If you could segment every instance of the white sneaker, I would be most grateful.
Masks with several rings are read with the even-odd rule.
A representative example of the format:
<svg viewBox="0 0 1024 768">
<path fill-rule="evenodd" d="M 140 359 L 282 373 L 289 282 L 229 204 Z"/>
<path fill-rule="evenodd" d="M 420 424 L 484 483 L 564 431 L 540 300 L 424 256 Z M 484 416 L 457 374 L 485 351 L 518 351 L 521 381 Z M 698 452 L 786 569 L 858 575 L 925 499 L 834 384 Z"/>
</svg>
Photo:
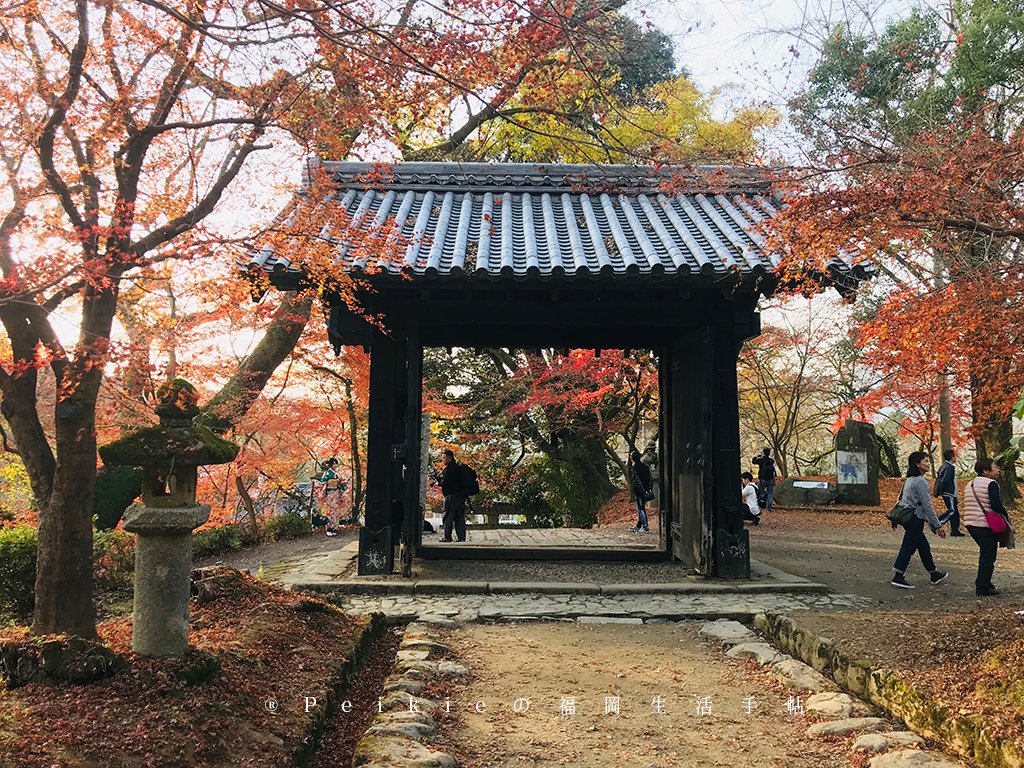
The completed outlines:
<svg viewBox="0 0 1024 768">
<path fill-rule="evenodd" d="M 326 536 L 331 537 L 337 536 L 338 535 L 336 531 L 335 531 L 330 530 L 326 532 Z"/>
</svg>

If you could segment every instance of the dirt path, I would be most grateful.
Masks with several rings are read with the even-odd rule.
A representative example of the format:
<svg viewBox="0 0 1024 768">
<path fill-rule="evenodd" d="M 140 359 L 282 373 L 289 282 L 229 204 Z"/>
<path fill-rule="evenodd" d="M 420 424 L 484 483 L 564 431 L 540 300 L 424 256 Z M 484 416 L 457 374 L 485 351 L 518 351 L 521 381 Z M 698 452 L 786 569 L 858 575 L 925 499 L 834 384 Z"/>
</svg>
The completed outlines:
<svg viewBox="0 0 1024 768">
<path fill-rule="evenodd" d="M 444 721 L 445 746 L 465 768 L 523 768 L 541 765 L 569 765 L 581 768 L 674 768 L 678 766 L 734 766 L 738 768 L 823 768 L 850 765 L 846 746 L 811 740 L 803 736 L 810 720 L 786 713 L 788 691 L 745 664 L 726 657 L 721 650 L 698 639 L 696 624 L 587 625 L 561 623 L 465 625 L 449 639 L 474 676 L 471 682 L 451 691 L 451 716 Z M 620 714 L 605 714 L 605 696 L 619 696 Z M 576 715 L 561 714 L 562 697 L 575 697 Z M 517 698 L 530 700 L 530 710 L 518 714 L 512 709 Z M 697 707 L 704 696 L 710 701 L 711 715 L 697 715 Z M 654 713 L 655 697 L 661 697 L 664 714 Z M 748 696 L 756 706 L 747 714 Z M 483 702 L 483 712 L 476 712 L 476 702 Z"/>
<path fill-rule="evenodd" d="M 247 569 L 255 574 L 260 567 L 268 568 L 282 561 L 302 558 L 310 555 L 337 550 L 356 540 L 359 535 L 356 529 L 341 530 L 338 536 L 328 537 L 319 532 L 306 535 L 296 539 L 262 543 L 234 551 L 194 560 L 194 567 L 200 567 L 217 564 L 223 564 L 242 570 Z"/>
</svg>

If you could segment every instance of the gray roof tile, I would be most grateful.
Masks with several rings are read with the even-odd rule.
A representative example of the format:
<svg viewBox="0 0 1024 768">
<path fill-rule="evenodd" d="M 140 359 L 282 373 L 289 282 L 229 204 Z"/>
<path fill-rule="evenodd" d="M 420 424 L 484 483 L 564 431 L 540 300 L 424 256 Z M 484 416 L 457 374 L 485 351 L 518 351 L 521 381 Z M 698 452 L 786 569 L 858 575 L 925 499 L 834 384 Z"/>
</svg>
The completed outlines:
<svg viewBox="0 0 1024 768">
<path fill-rule="evenodd" d="M 463 274 L 475 279 L 526 278 L 561 279 L 587 275 L 668 276 L 695 274 L 710 276 L 736 271 L 754 276 L 772 271 L 777 263 L 764 251 L 757 225 L 776 213 L 766 174 L 748 169 L 709 166 L 675 167 L 501 164 L 403 163 L 387 166 L 358 163 L 327 162 L 320 165 L 330 176 L 336 189 L 318 205 L 340 205 L 349 217 L 347 226 L 368 233 L 387 225 L 402 234 L 401 246 L 393 261 L 374 267 L 385 272 L 428 278 Z M 319 236 L 336 244 L 339 262 L 349 271 L 374 269 L 360 252 L 346 243 L 345 233 L 323 230 Z M 301 263 L 291 263 L 287 254 L 264 249 L 252 255 L 248 266 L 258 266 L 273 274 L 301 272 Z M 308 206 L 308 186 L 298 196 Z"/>
</svg>

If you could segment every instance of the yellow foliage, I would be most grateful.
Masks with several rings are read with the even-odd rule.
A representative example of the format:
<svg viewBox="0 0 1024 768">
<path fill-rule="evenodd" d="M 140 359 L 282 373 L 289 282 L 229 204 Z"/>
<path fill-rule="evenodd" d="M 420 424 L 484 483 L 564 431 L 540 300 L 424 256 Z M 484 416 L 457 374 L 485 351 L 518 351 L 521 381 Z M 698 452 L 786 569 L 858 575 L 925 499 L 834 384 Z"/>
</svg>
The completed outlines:
<svg viewBox="0 0 1024 768">
<path fill-rule="evenodd" d="M 597 96 L 608 92 L 614 84 L 602 83 L 592 91 L 592 98 L 578 98 L 561 109 L 578 117 L 567 123 L 563 115 L 523 112 L 501 122 L 491 134 L 480 137 L 474 145 L 475 152 L 508 160 L 541 162 L 614 163 L 707 161 L 738 162 L 753 159 L 758 143 L 756 131 L 776 125 L 780 117 L 774 109 L 753 106 L 738 110 L 726 120 L 717 120 L 711 112 L 719 92 L 702 93 L 688 77 L 681 76 L 650 87 L 640 103 L 629 105 L 615 104 Z M 568 92 L 577 91 L 569 83 Z"/>
</svg>

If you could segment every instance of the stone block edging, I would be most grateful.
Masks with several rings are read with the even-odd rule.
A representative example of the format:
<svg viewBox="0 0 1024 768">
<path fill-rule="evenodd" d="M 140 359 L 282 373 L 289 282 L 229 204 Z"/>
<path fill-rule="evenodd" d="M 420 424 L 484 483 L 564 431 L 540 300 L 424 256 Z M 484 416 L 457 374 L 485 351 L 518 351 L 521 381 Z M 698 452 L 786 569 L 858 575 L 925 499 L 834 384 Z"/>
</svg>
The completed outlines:
<svg viewBox="0 0 1024 768">
<path fill-rule="evenodd" d="M 462 677 L 469 674 L 469 670 L 461 665 L 443 659 L 451 650 L 437 639 L 429 624 L 420 622 L 409 624 L 406 628 L 392 672 L 385 681 L 377 712 L 371 717 L 366 730 L 355 746 L 352 763 L 353 767 L 420 768 L 425 765 L 434 768 L 457 768 L 457 761 L 450 755 L 433 747 L 432 743 L 437 734 L 437 724 L 431 714 L 442 707 L 442 703 L 427 698 L 427 684 L 440 677 Z M 451 626 L 452 622 L 437 622 L 441 626 Z"/>
<path fill-rule="evenodd" d="M 801 627 L 790 617 L 775 613 L 761 613 L 754 618 L 754 626 L 767 640 L 818 671 L 830 676 L 850 694 L 865 699 L 906 723 L 911 729 L 932 739 L 975 762 L 981 768 L 1024 768 L 1024 748 L 1009 739 L 996 740 L 985 728 L 982 716 L 976 713 L 963 715 L 934 701 L 926 694 L 892 671 L 875 667 L 870 661 L 856 658 L 840 649 L 832 639 L 820 637 Z"/>
</svg>

